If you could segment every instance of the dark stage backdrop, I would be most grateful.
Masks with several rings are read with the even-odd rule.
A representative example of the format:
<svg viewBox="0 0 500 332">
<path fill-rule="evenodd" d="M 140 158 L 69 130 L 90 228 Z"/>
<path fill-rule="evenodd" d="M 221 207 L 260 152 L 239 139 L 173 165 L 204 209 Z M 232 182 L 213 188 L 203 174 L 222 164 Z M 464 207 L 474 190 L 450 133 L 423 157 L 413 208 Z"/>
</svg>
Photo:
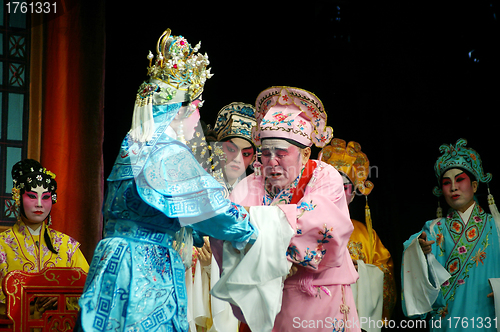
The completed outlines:
<svg viewBox="0 0 500 332">
<path fill-rule="evenodd" d="M 104 161 L 103 156 L 104 121 L 105 11 L 104 3 L 81 2 L 77 0 L 57 0 L 57 12 L 43 15 L 43 73 L 42 78 L 43 110 L 39 120 L 42 128 L 40 157 L 42 165 L 55 173 L 58 186 L 58 201 L 52 211 L 53 228 L 73 237 L 81 243 L 81 249 L 89 263 L 102 232 L 102 220 L 101 209 L 103 194 Z"/>
<path fill-rule="evenodd" d="M 499 140 L 497 136 L 498 119 L 499 59 L 498 1 L 470 1 L 466 4 L 426 2 L 308 1 L 298 5 L 282 2 L 239 4 L 233 7 L 209 2 L 192 8 L 160 2 L 118 6 L 109 0 L 106 4 L 106 76 L 104 149 L 105 177 L 109 174 L 123 137 L 129 129 L 136 90 L 146 77 L 148 50 L 154 52 L 157 39 L 166 28 L 171 28 L 174 35 L 183 35 L 192 44 L 202 41 L 201 52 L 208 53 L 214 77 L 207 82 L 203 96 L 206 101 L 201 111 L 204 122 L 213 124 L 218 110 L 233 101 L 252 103 L 261 91 L 272 85 L 296 86 L 314 92 L 323 102 L 336 137 L 359 142 L 370 160 L 372 168 L 371 179 L 375 186 L 369 198 L 374 228 L 394 258 L 399 291 L 401 254 L 404 241 L 423 226 L 424 222 L 435 217 L 437 200 L 431 192 L 436 183 L 433 168 L 441 143 L 454 143 L 462 137 L 481 154 L 485 170 L 494 174 L 491 189 L 500 202 L 500 170 L 496 161 Z M 351 209 L 353 218 L 364 221 L 364 199 L 356 198 Z M 480 204 L 486 207 L 486 188 L 483 184 L 478 193 Z M 399 301 L 393 319 L 403 319 Z"/>
</svg>

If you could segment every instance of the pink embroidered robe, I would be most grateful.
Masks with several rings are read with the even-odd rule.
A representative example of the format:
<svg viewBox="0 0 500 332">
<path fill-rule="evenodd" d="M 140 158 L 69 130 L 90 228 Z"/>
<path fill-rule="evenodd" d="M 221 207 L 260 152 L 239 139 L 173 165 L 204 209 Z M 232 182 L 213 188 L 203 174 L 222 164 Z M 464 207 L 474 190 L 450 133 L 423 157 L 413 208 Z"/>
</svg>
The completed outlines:
<svg viewBox="0 0 500 332">
<path fill-rule="evenodd" d="M 284 286 L 281 311 L 276 318 L 273 331 L 313 330 L 318 331 L 342 331 L 360 331 L 359 322 L 350 285 L 356 282 L 358 275 L 351 260 L 347 245 L 353 229 L 345 197 L 342 178 L 335 168 L 323 162 L 315 161 L 317 166 L 301 200 L 295 205 L 295 209 L 286 208 L 287 218 L 295 233 L 290 242 L 286 254 L 289 261 L 299 265 L 299 272 L 285 280 Z M 277 205 L 290 203 L 292 193 L 286 189 L 272 199 L 264 189 L 264 177 L 252 174 L 240 182 L 233 191 L 230 198 L 234 202 L 243 206 Z"/>
</svg>

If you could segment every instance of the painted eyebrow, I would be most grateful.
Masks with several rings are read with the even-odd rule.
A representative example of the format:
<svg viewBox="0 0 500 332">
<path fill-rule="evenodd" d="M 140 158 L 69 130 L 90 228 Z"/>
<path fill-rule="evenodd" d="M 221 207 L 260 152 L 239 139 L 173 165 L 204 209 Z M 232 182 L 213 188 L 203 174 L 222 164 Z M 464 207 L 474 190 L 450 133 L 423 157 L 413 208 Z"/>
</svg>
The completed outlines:
<svg viewBox="0 0 500 332">
<path fill-rule="evenodd" d="M 463 175 L 464 174 L 463 170 L 462 172 L 456 175 L 455 176 L 454 178 L 458 178 L 456 177 Z M 449 177 L 444 177 L 444 175 L 442 179 L 444 180 L 445 179 L 452 179 Z"/>
</svg>

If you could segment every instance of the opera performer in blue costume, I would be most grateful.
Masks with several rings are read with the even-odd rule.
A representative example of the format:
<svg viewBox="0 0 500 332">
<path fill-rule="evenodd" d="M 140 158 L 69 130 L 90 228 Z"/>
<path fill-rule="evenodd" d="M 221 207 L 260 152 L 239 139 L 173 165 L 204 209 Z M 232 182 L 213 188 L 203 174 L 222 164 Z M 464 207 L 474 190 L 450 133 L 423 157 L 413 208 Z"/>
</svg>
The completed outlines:
<svg viewBox="0 0 500 332">
<path fill-rule="evenodd" d="M 439 186 L 434 189 L 435 195 L 444 197 L 450 208 L 445 216 L 441 216 L 440 208 L 438 208 L 438 218 L 427 221 L 421 232 L 413 235 L 404 244 L 402 275 L 402 300 L 403 310 L 406 316 L 424 318 L 429 312 L 431 316 L 429 323 L 431 331 L 496 331 L 500 323 L 497 319 L 495 301 L 500 300 L 500 293 L 496 292 L 500 276 L 499 214 L 491 194 L 487 195 L 491 214 L 487 213 L 478 203 L 475 196 L 480 182 L 489 183 L 493 176 L 489 173 L 484 174 L 480 156 L 475 150 L 466 146 L 466 140 L 460 138 L 455 145 L 443 145 L 439 148 L 442 154 L 437 160 L 434 167 Z"/>
<path fill-rule="evenodd" d="M 200 43 L 193 48 L 184 37 L 171 35 L 168 28 L 158 39 L 156 60 L 150 51 L 148 58 L 150 62 L 148 70 L 149 80 L 140 86 L 135 104 L 132 128 L 123 140 L 120 151 L 108 180 L 108 187 L 103 209 L 105 221 L 105 236 L 96 248 L 87 279 L 84 292 L 79 301 L 81 312 L 76 331 L 188 331 L 186 293 L 183 260 L 191 263 L 192 233 L 213 237 L 230 242 L 238 250 L 254 242 L 258 232 L 249 222 L 249 216 L 246 210 L 224 198 L 224 188 L 200 166 L 184 142 L 192 137 L 199 118 L 202 91 L 205 83 L 212 75 L 207 67 L 209 63 L 207 55 L 198 54 Z"/>
</svg>

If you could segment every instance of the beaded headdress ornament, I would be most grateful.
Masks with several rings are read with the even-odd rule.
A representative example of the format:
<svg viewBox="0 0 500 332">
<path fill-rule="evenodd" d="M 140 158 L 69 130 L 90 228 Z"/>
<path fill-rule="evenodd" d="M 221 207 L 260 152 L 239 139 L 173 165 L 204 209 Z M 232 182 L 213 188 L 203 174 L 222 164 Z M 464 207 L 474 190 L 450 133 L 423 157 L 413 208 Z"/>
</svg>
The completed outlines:
<svg viewBox="0 0 500 332">
<path fill-rule="evenodd" d="M 156 59 L 151 50 L 147 57 L 149 64 L 147 72 L 149 77 L 149 82 L 142 83 L 137 92 L 133 118 L 130 134 L 133 139 L 144 142 L 151 140 L 154 130 L 154 122 L 153 105 L 160 105 L 189 102 L 189 110 L 184 114 L 187 118 L 195 108 L 203 106 L 201 101 L 198 106 L 190 103 L 199 98 L 207 79 L 213 76 L 210 72 L 208 56 L 197 53 L 202 43 L 200 42 L 193 48 L 183 36 L 171 36 L 171 30 L 167 29 L 159 38 L 156 47 Z"/>
<path fill-rule="evenodd" d="M 326 125 L 327 121 L 327 117 L 322 102 L 317 96 L 310 92 L 302 89 L 284 86 L 275 86 L 262 91 L 257 98 L 256 103 L 256 119 L 257 125 L 254 129 L 252 134 L 254 142 L 257 146 L 261 146 L 261 140 L 265 138 L 279 138 L 288 139 L 305 146 L 310 146 L 313 144 L 320 148 L 329 143 L 333 136 L 333 129 Z"/>
<path fill-rule="evenodd" d="M 45 168 L 37 161 L 32 159 L 26 159 L 16 163 L 12 169 L 13 188 L 12 189 L 12 197 L 17 208 L 16 217 L 20 217 L 19 209 L 21 204 L 21 195 L 23 191 L 30 191 L 34 188 L 41 186 L 47 189 L 51 192 L 52 203 L 55 204 L 57 201 L 57 183 L 55 179 L 56 175 Z"/>
<path fill-rule="evenodd" d="M 255 109 L 252 105 L 239 102 L 234 102 L 225 106 L 219 111 L 215 125 L 213 130 L 216 132 L 218 141 L 222 141 L 230 138 L 237 137 L 245 139 L 253 144 L 251 135 L 252 129 L 256 124 L 255 115 Z"/>
<path fill-rule="evenodd" d="M 201 46 L 201 41 L 193 48 L 183 36 L 171 36 L 171 30 L 167 29 L 160 37 L 157 43 L 156 51 L 157 53 L 156 59 L 153 63 L 154 55 L 150 52 L 148 56 L 150 63 L 148 70 L 148 75 L 152 78 L 165 83 L 175 89 L 166 89 L 168 94 L 167 98 L 173 99 L 179 91 L 183 92 L 187 95 L 184 101 L 188 101 L 196 99 L 201 93 L 207 79 L 211 78 L 210 68 L 206 69 L 209 64 L 208 54 L 202 55 L 197 52 Z"/>
</svg>

